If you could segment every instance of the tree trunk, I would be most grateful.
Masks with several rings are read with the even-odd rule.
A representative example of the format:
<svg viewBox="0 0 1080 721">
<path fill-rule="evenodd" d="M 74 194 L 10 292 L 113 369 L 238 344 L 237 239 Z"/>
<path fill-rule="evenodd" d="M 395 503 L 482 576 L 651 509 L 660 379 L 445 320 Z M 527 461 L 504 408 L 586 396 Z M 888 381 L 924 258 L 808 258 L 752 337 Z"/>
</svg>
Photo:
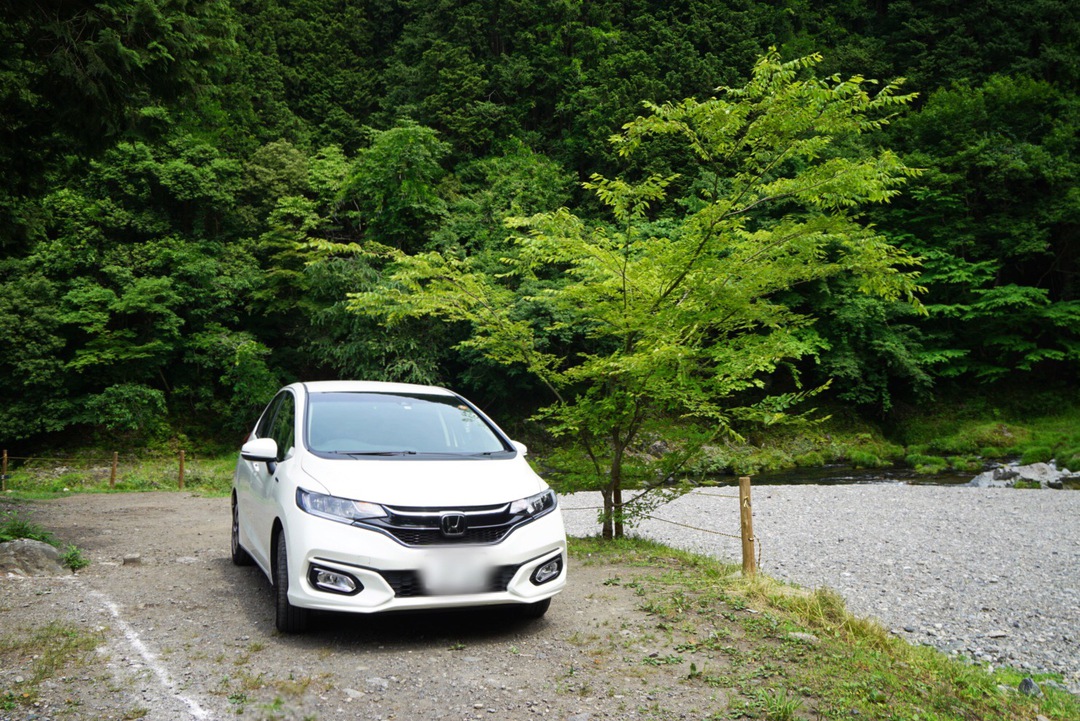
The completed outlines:
<svg viewBox="0 0 1080 721">
<path fill-rule="evenodd" d="M 613 445 L 613 453 L 610 474 L 610 482 L 609 487 L 612 498 L 612 503 L 614 534 L 614 538 L 624 538 L 624 529 L 622 516 L 621 464 L 624 447 L 616 441 Z"/>
<path fill-rule="evenodd" d="M 614 538 L 624 538 L 624 529 L 622 511 L 622 505 L 623 501 L 622 497 L 621 478 L 613 490 L 613 510 L 615 515 L 614 522 Z"/>
<path fill-rule="evenodd" d="M 604 540 L 612 540 L 613 536 L 613 510 L 612 495 L 609 487 L 601 490 L 603 499 L 602 536 Z"/>
</svg>

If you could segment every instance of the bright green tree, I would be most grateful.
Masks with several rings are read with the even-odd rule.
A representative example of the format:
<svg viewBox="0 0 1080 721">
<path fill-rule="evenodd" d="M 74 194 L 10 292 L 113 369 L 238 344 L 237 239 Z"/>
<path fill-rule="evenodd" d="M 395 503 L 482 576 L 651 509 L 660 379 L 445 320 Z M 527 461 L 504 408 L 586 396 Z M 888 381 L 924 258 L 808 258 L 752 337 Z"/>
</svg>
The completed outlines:
<svg viewBox="0 0 1080 721">
<path fill-rule="evenodd" d="M 639 183 L 596 176 L 586 185 L 613 214 L 612 225 L 590 225 L 566 210 L 520 219 L 516 255 L 504 259 L 500 275 L 479 271 L 489 260 L 434 252 L 412 255 L 384 248 L 395 262 L 380 289 L 353 295 L 353 308 L 394 322 L 420 315 L 470 323 L 473 334 L 460 344 L 506 366 L 524 366 L 549 388 L 555 401 L 540 412 L 554 433 L 574 440 L 588 461 L 577 486 L 600 490 L 604 500 L 604 537 L 620 536 L 632 503 L 646 508 L 646 493 L 624 503 L 622 492 L 627 479 L 646 489 L 658 489 L 707 438 L 731 432 L 733 419 L 752 418 L 769 423 L 781 422 L 804 393 L 760 393 L 751 404 L 737 401 L 786 361 L 814 352 L 804 330 L 814 320 L 782 304 L 776 294 L 794 286 L 840 275 L 856 277 L 861 292 L 914 301 L 915 275 L 901 270 L 915 261 L 856 220 L 855 210 L 868 203 L 888 201 L 914 172 L 887 150 L 848 158 L 834 150 L 839 140 L 880 128 L 889 113 L 910 100 L 890 84 L 876 90 L 862 77 L 818 79 L 811 74 L 817 55 L 784 63 L 773 51 L 758 61 L 750 81 L 742 88 L 722 88 L 720 97 L 659 106 L 647 103 L 648 114 L 626 125 L 613 141 L 625 157 L 659 136 L 680 137 L 700 164 L 699 190 L 666 219 L 650 221 L 651 208 L 665 200 L 670 178 L 650 177 Z M 656 419 L 676 415 L 707 431 L 654 462 L 634 450 Z"/>
</svg>

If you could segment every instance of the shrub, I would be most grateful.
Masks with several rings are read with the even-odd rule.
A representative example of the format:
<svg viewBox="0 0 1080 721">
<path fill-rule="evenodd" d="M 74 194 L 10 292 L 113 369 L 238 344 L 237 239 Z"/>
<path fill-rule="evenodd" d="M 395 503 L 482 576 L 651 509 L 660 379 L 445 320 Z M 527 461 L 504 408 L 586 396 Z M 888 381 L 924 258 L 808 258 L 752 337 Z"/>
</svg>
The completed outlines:
<svg viewBox="0 0 1080 721">
<path fill-rule="evenodd" d="M 795 457 L 794 461 L 796 466 L 801 467 L 817 467 L 825 465 L 825 458 L 819 451 L 811 451 Z"/>
</svg>

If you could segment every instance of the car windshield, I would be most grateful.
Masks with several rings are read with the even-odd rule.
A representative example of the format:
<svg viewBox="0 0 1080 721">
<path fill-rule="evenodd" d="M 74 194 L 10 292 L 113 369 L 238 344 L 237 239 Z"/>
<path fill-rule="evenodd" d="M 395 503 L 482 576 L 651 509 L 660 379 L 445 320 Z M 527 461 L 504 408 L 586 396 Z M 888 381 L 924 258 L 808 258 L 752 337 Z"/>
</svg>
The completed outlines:
<svg viewBox="0 0 1080 721">
<path fill-rule="evenodd" d="M 511 451 L 489 425 L 457 396 L 417 394 L 361 392 L 310 393 L 308 402 L 306 438 L 309 449 L 320 454 L 360 457 L 367 456 L 376 457 L 426 455 L 482 456 Z"/>
</svg>

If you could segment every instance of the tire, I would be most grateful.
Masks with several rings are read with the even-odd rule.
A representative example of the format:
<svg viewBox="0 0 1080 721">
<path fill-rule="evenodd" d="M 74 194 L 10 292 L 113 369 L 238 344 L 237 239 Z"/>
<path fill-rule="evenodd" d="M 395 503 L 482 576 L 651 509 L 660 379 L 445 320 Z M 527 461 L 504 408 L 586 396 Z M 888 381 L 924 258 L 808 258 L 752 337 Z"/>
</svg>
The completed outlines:
<svg viewBox="0 0 1080 721">
<path fill-rule="evenodd" d="M 233 564 L 237 566 L 249 566 L 253 564 L 253 559 L 243 547 L 240 543 L 239 532 L 239 514 L 236 499 L 234 494 L 232 501 L 232 519 L 231 542 L 231 555 Z"/>
<path fill-rule="evenodd" d="M 549 598 L 538 602 L 524 605 L 520 607 L 519 613 L 522 618 L 532 620 L 538 619 L 544 616 L 550 607 L 551 599 Z"/>
<path fill-rule="evenodd" d="M 306 630 L 308 626 L 310 614 L 309 610 L 294 606 L 288 600 L 289 580 L 289 571 L 287 547 L 284 531 L 280 531 L 277 540 L 276 561 L 274 565 L 274 584 L 276 607 L 276 627 L 280 632 L 289 634 L 300 633 Z"/>
</svg>

